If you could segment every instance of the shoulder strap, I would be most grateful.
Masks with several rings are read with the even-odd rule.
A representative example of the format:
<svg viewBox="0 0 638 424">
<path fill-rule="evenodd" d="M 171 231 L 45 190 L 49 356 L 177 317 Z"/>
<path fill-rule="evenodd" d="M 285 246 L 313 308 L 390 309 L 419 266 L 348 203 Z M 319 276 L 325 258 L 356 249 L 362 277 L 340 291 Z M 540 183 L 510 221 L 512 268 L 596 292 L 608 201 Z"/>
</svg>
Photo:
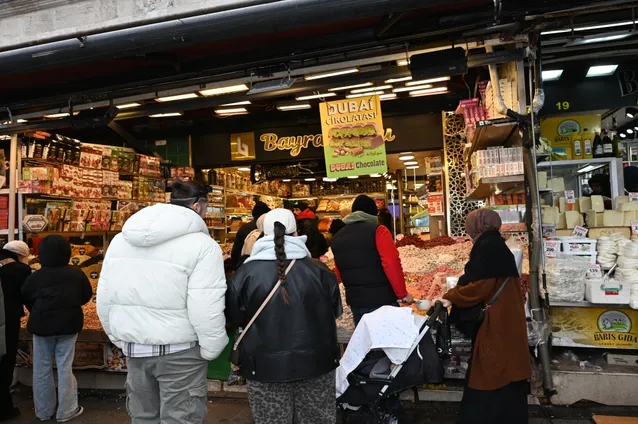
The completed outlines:
<svg viewBox="0 0 638 424">
<path fill-rule="evenodd" d="M 268 303 L 275 294 L 283 281 L 279 280 L 277 282 L 267 297 L 251 319 L 237 339 L 234 345 L 233 350 L 237 349 L 245 334 L 255 321 Z M 293 266 L 297 259 L 293 259 L 285 271 L 286 276 Z"/>
<path fill-rule="evenodd" d="M 506 279 L 492 297 L 488 303 L 486 303 L 484 308 L 482 309 L 485 311 L 491 307 L 492 305 L 497 299 L 509 281 L 510 281 L 511 277 L 507 277 Z"/>
</svg>

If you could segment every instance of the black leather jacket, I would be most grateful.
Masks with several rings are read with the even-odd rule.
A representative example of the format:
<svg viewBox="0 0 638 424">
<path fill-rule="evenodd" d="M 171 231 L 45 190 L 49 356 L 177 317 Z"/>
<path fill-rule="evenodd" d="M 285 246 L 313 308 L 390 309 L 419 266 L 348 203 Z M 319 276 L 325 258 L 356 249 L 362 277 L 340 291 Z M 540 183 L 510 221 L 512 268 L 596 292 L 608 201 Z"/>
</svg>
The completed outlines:
<svg viewBox="0 0 638 424">
<path fill-rule="evenodd" d="M 289 304 L 284 303 L 281 287 L 248 330 L 239 347 L 241 372 L 247 379 L 268 382 L 290 382 L 319 377 L 337 368 L 340 354 L 337 338 L 336 320 L 342 313 L 341 297 L 335 275 L 320 262 L 308 258 L 298 260 L 290 271 L 285 285 L 289 298 Z M 229 283 L 226 298 L 226 312 L 228 323 L 234 327 L 244 327 L 256 312 L 277 282 L 276 261 L 250 261 L 241 266 Z"/>
</svg>

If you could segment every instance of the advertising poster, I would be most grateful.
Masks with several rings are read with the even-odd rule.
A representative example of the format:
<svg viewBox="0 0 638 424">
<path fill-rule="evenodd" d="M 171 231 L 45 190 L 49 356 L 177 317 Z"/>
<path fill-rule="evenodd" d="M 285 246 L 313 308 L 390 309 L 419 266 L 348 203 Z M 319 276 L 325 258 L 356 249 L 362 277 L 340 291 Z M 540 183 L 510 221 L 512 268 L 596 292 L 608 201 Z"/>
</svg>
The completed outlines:
<svg viewBox="0 0 638 424">
<path fill-rule="evenodd" d="M 591 149 L 593 149 L 593 141 L 596 134 L 601 132 L 601 115 L 574 115 L 572 116 L 564 116 L 541 119 L 541 135 L 549 141 L 555 154 L 555 160 L 567 160 L 574 159 L 573 148 L 575 140 L 579 140 L 579 144 L 584 159 L 585 150 L 591 158 Z"/>
<path fill-rule="evenodd" d="M 638 310 L 625 308 L 577 307 L 552 307 L 552 322 L 553 344 L 557 346 L 592 347 L 627 349 L 638 349 L 638 329 L 636 325 L 638 321 Z"/>
<path fill-rule="evenodd" d="M 376 95 L 372 96 L 321 103 L 320 108 L 324 152 L 327 176 L 333 178 L 374 174 L 387 172 L 387 161 L 381 110 L 380 98 Z"/>
</svg>

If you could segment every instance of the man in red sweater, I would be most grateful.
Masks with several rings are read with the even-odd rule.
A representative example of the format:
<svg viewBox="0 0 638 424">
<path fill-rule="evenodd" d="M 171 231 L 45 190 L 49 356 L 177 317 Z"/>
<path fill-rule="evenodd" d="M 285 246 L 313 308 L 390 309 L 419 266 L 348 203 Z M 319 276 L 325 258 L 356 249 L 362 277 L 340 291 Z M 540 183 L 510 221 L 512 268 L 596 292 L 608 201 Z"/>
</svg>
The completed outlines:
<svg viewBox="0 0 638 424">
<path fill-rule="evenodd" d="M 413 297 L 407 290 L 399 255 L 392 236 L 387 227 L 378 225 L 377 207 L 373 199 L 362 194 L 355 199 L 352 207 L 352 213 L 344 219 L 346 226 L 332 238 L 332 249 L 335 260 L 337 276 L 345 286 L 347 304 L 351 307 L 356 326 L 363 315 L 386 305 L 397 306 L 397 301 L 401 300 L 407 303 L 413 303 Z"/>
</svg>

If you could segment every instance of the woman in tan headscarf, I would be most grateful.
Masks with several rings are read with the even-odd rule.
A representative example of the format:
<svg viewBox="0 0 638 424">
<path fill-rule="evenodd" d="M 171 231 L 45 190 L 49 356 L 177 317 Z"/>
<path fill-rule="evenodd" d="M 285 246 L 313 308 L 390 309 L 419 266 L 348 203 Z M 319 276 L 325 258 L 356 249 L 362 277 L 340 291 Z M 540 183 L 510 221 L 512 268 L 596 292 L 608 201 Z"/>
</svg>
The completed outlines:
<svg viewBox="0 0 638 424">
<path fill-rule="evenodd" d="M 256 222 L 257 229 L 252 231 L 246 238 L 244 244 L 242 248 L 241 255 L 242 257 L 251 255 L 254 244 L 259 238 L 263 232 L 263 229 L 265 214 L 259 217 Z"/>
<path fill-rule="evenodd" d="M 524 298 L 520 289 L 518 268 L 514 257 L 500 234 L 501 219 L 496 212 L 486 209 L 479 209 L 469 214 L 466 220 L 466 231 L 474 243 L 464 274 L 460 278 L 457 286 L 446 293 L 443 297 L 444 306 L 454 305 L 449 319 L 473 341 L 472 354 L 466 378 L 466 385 L 461 406 L 459 424 L 492 424 L 499 423 L 516 424 L 527 423 L 527 395 L 529 391 L 528 380 L 531 376 L 531 365 L 527 337 L 527 327 L 524 309 Z M 483 321 L 478 317 L 487 304 L 492 304 L 485 310 Z"/>
</svg>

